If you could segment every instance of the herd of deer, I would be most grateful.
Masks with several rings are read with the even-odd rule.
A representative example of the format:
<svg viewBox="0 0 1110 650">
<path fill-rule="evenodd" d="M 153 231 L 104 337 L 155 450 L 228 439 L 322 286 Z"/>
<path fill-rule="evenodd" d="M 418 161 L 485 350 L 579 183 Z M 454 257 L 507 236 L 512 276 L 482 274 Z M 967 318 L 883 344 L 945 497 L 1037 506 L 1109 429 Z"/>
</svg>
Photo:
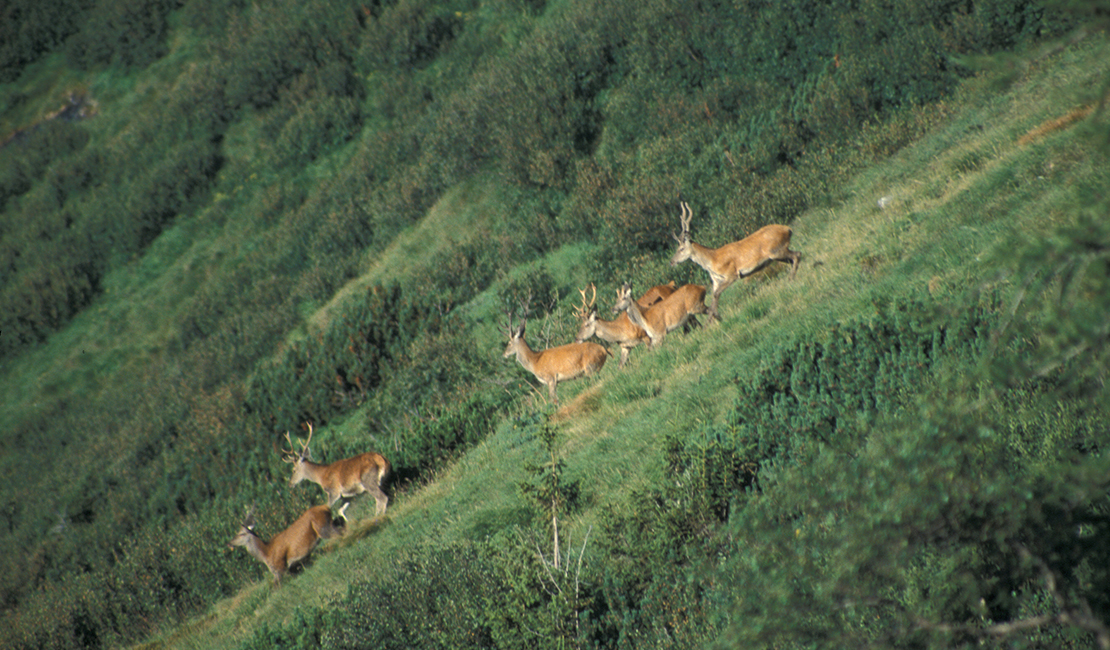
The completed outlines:
<svg viewBox="0 0 1110 650">
<path fill-rule="evenodd" d="M 706 286 L 689 284 L 676 288 L 674 282 L 654 287 L 638 299 L 633 300 L 631 286 L 626 282 L 618 291 L 613 313 L 621 316 L 611 321 L 600 320 L 597 313 L 595 287 L 590 301 L 586 300 L 586 290 L 581 290 L 582 304 L 577 313 L 581 326 L 573 343 L 534 352 L 524 340 L 525 319 L 513 330 L 511 313 L 508 330 L 509 342 L 504 353 L 505 358 L 515 355 L 519 363 L 548 388 L 550 400 L 557 404 L 556 385 L 560 382 L 594 374 L 604 366 L 609 352 L 601 345 L 584 341 L 592 336 L 620 346 L 620 368 L 626 364 L 630 349 L 644 342 L 651 348 L 659 346 L 666 334 L 691 322 L 697 323 L 696 314 L 708 314 L 711 319 L 721 320 L 718 308 L 720 294 L 738 279 L 746 277 L 777 261 L 791 263 L 791 280 L 796 272 L 802 254 L 789 249 L 792 232 L 790 227 L 782 225 L 767 225 L 745 238 L 715 249 L 691 242 L 689 230 L 692 212 L 685 201 L 681 205 L 681 235 L 672 235 L 679 245 L 671 260 L 672 267 L 689 259 L 709 272 L 712 283 L 712 306 L 705 306 Z"/>
<path fill-rule="evenodd" d="M 526 315 L 514 331 L 509 313 L 508 342 L 503 357 L 516 356 L 518 362 L 548 388 L 550 400 L 557 404 L 556 384 L 595 373 L 602 369 L 610 352 L 601 345 L 584 341 L 593 336 L 620 346 L 620 367 L 625 365 L 631 348 L 645 342 L 651 349 L 659 345 L 667 333 L 684 326 L 701 313 L 719 321 L 719 295 L 736 280 L 752 274 L 777 261 L 790 263 L 793 278 L 802 255 L 789 249 L 792 230 L 784 225 L 767 225 L 744 239 L 713 249 L 691 242 L 689 231 L 692 212 L 684 201 L 681 205 L 681 235 L 672 235 L 679 245 L 671 261 L 672 266 L 690 259 L 711 274 L 712 306 L 705 306 L 706 286 L 689 284 L 676 288 L 674 282 L 654 287 L 635 301 L 627 282 L 618 291 L 613 313 L 621 315 L 613 321 L 598 320 L 595 288 L 589 302 L 581 289 L 583 303 L 577 314 L 582 323 L 574 343 L 534 352 L 524 340 Z M 340 536 L 345 530 L 345 511 L 349 504 L 346 500 L 334 520 L 330 509 L 337 501 L 368 492 L 376 499 L 375 517 L 384 513 L 389 499 L 381 487 L 392 467 L 380 453 L 366 453 L 325 465 L 311 462 L 309 451 L 313 428 L 309 424 L 309 437 L 296 452 L 287 433 L 290 449 L 283 451 L 283 460 L 293 465 L 290 489 L 305 480 L 319 484 L 327 495 L 326 504 L 308 508 L 293 524 L 266 543 L 255 532 L 253 511 L 248 514 L 229 547 L 241 546 L 268 567 L 277 586 L 290 567 L 306 559 L 320 540 Z"/>
</svg>

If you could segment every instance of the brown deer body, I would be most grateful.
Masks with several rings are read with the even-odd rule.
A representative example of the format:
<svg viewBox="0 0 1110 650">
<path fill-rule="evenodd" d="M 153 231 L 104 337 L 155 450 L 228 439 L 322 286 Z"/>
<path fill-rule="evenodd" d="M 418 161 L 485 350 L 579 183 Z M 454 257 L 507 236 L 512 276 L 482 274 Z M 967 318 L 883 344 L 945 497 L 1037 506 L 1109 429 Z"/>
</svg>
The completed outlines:
<svg viewBox="0 0 1110 650">
<path fill-rule="evenodd" d="M 648 341 L 647 333 L 640 327 L 632 323 L 626 314 L 622 313 L 618 318 L 608 321 L 599 319 L 595 305 L 596 301 L 596 288 L 591 283 L 590 288 L 594 291 L 591 299 L 587 302 L 585 289 L 579 290 L 582 297 L 582 306 L 576 310 L 576 315 L 580 321 L 580 328 L 575 337 L 575 342 L 580 343 L 594 336 L 602 340 L 617 344 L 620 348 L 619 367 L 623 368 L 627 361 L 631 348 Z M 670 283 L 653 287 L 636 301 L 643 311 L 675 292 L 675 284 L 672 280 Z"/>
<path fill-rule="evenodd" d="M 689 228 L 692 212 L 687 203 L 683 202 L 681 218 L 682 236 L 672 235 L 678 243 L 678 248 L 671 260 L 672 267 L 686 260 L 693 261 L 709 273 L 712 281 L 712 304 L 708 312 L 714 318 L 720 320 L 718 305 L 720 294 L 738 279 L 749 276 L 775 261 L 790 263 L 792 267 L 790 276 L 793 280 L 802 254 L 789 249 L 792 232 L 790 227 L 782 225 L 766 225 L 744 239 L 713 249 L 690 241 Z"/>
<path fill-rule="evenodd" d="M 628 358 L 631 348 L 649 340 L 644 329 L 632 323 L 626 313 L 621 315 L 616 319 L 611 321 L 599 320 L 596 307 L 591 307 L 583 321 L 575 338 L 576 343 L 580 343 L 594 336 L 602 340 L 617 344 L 620 348 L 619 367 L 623 368 Z"/>
<path fill-rule="evenodd" d="M 627 282 L 618 292 L 618 300 L 613 309 L 614 313 L 625 312 L 632 323 L 644 329 L 650 340 L 650 346 L 654 348 L 659 345 L 667 333 L 685 325 L 695 315 L 707 312 L 704 300 L 706 290 L 705 286 L 690 284 L 682 286 L 665 299 L 653 305 L 645 311 L 631 298 L 631 287 Z"/>
<path fill-rule="evenodd" d="M 558 404 L 556 386 L 558 382 L 571 380 L 584 376 L 590 376 L 601 370 L 610 353 L 600 344 L 582 342 L 569 344 L 534 352 L 524 340 L 525 324 L 523 320 L 516 329 L 509 331 L 509 341 L 502 357 L 507 358 L 515 355 L 519 363 L 535 376 L 537 380 L 548 387 L 549 397 L 553 403 Z"/>
<path fill-rule="evenodd" d="M 675 281 L 672 281 L 664 285 L 657 285 L 653 287 L 646 292 L 636 301 L 640 308 L 644 310 L 668 297 L 676 291 Z"/>
<path fill-rule="evenodd" d="M 389 500 L 381 485 L 391 472 L 391 466 L 388 460 L 378 453 L 369 452 L 328 464 L 319 464 L 310 460 L 309 446 L 313 428 L 309 424 L 309 438 L 302 446 L 301 452 L 293 452 L 291 440 L 290 449 L 285 451 L 282 459 L 293 464 L 293 473 L 289 481 L 290 489 L 306 479 L 317 484 L 327 493 L 327 503 L 329 507 L 341 498 L 349 498 L 368 492 L 376 499 L 375 517 L 382 514 L 386 511 Z"/>
<path fill-rule="evenodd" d="M 229 547 L 245 547 L 249 554 L 265 564 L 273 575 L 275 586 L 280 586 L 281 580 L 291 567 L 307 558 L 321 540 L 339 536 L 343 531 L 342 527 L 333 523 L 329 506 L 320 505 L 308 509 L 290 526 L 276 535 L 268 542 L 263 541 L 254 531 L 255 524 L 253 514 L 249 514 L 242 524 L 238 534 L 228 543 Z"/>
</svg>

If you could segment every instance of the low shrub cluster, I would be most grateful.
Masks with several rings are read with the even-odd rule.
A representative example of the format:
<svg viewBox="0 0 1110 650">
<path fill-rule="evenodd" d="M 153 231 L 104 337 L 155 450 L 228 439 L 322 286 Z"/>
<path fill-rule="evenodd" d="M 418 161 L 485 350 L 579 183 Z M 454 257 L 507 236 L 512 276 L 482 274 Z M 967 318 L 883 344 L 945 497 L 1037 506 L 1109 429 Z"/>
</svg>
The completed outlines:
<svg viewBox="0 0 1110 650">
<path fill-rule="evenodd" d="M 937 364 L 949 358 L 973 359 L 984 353 L 994 321 L 993 310 L 981 305 L 952 314 L 938 314 L 937 308 L 921 302 L 876 304 L 874 316 L 866 321 L 833 325 L 822 339 L 781 347 L 765 357 L 754 374 L 736 377 L 741 389 L 720 443 L 733 447 L 756 467 L 794 463 L 795 455 L 808 456 L 807 447 L 827 447 L 848 453 L 864 444 L 866 436 L 883 419 L 898 415 L 908 405 L 909 397 L 937 371 Z"/>
</svg>

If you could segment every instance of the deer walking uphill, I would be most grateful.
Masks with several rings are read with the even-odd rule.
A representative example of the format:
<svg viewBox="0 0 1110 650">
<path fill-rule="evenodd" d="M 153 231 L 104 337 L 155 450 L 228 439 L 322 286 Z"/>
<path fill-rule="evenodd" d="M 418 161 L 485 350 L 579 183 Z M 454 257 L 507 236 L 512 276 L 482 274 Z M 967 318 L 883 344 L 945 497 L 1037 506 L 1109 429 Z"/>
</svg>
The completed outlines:
<svg viewBox="0 0 1110 650">
<path fill-rule="evenodd" d="M 625 312 L 631 322 L 644 330 L 649 338 L 649 346 L 653 348 L 659 345 L 667 333 L 683 326 L 696 315 L 706 313 L 704 298 L 706 291 L 705 286 L 690 284 L 682 286 L 669 296 L 645 310 L 631 297 L 631 287 L 629 283 L 625 283 L 617 294 L 618 299 L 613 308 L 614 313 Z"/>
<path fill-rule="evenodd" d="M 380 454 L 369 452 L 328 464 L 320 464 L 310 461 L 309 447 L 313 431 L 309 423 L 309 437 L 302 445 L 301 452 L 294 452 L 288 433 L 286 437 L 291 449 L 284 450 L 283 460 L 293 464 L 293 473 L 289 482 L 290 489 L 305 479 L 319 484 L 327 494 L 327 503 L 329 507 L 341 498 L 350 498 L 368 491 L 376 500 L 375 517 L 385 513 L 389 500 L 382 488 L 382 483 L 390 475 L 391 464 Z"/>
<path fill-rule="evenodd" d="M 328 539 L 342 535 L 343 527 L 332 520 L 330 506 L 320 505 L 308 509 L 290 526 L 276 535 L 268 542 L 263 541 L 254 531 L 255 523 L 253 511 L 248 514 L 242 523 L 239 532 L 228 544 L 229 548 L 242 546 L 254 557 L 265 564 L 273 575 L 275 586 L 280 586 L 282 578 L 292 566 L 305 560 L 315 548 L 321 539 Z"/>
<path fill-rule="evenodd" d="M 708 312 L 713 318 L 720 320 L 718 304 L 720 294 L 738 279 L 751 275 L 775 261 L 792 263 L 790 278 L 794 277 L 801 257 L 800 253 L 788 249 L 793 231 L 790 227 L 782 225 L 766 225 L 744 239 L 714 249 L 691 242 L 689 231 L 692 212 L 687 202 L 681 202 L 681 235 L 671 235 L 679 243 L 671 262 L 672 267 L 686 260 L 693 261 L 709 273 L 712 281 L 712 304 Z"/>
<path fill-rule="evenodd" d="M 584 376 L 591 376 L 602 369 L 609 355 L 608 351 L 599 344 L 584 342 L 573 343 L 534 352 L 524 340 L 526 319 L 523 319 L 516 329 L 512 330 L 512 315 L 510 312 L 508 333 L 509 341 L 502 357 L 507 358 L 515 355 L 519 363 L 535 376 L 537 380 L 548 387 L 549 398 L 554 404 L 558 404 L 556 386 L 558 382 L 572 380 Z"/>
<path fill-rule="evenodd" d="M 592 298 L 587 302 L 585 289 L 579 290 L 582 297 L 582 307 L 577 310 L 577 316 L 581 324 L 574 341 L 580 343 L 593 336 L 605 341 L 617 344 L 620 348 L 619 367 L 623 368 L 627 361 L 631 348 L 649 340 L 648 336 L 644 329 L 631 322 L 627 314 L 623 313 L 615 320 L 607 321 L 599 319 L 596 307 L 596 287 L 590 285 L 593 292 Z M 645 310 L 664 299 L 675 291 L 674 281 L 667 284 L 655 286 L 638 299 L 637 303 L 641 310 Z"/>
</svg>

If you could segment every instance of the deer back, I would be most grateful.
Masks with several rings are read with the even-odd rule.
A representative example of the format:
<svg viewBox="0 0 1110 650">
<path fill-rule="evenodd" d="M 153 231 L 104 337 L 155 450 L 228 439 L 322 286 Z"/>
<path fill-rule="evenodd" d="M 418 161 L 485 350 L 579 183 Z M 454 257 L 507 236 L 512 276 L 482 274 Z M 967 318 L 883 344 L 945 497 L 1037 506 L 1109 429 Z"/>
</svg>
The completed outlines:
<svg viewBox="0 0 1110 650">
<path fill-rule="evenodd" d="M 646 292 L 636 301 L 641 310 L 645 310 L 657 303 L 668 297 L 676 291 L 675 281 L 671 280 L 668 284 L 654 286 Z"/>
<path fill-rule="evenodd" d="M 339 528 L 333 524 L 330 508 L 324 504 L 307 509 L 292 525 L 272 538 L 269 544 L 271 569 L 277 569 L 284 573 L 292 565 L 306 558 L 316 546 L 320 539 L 327 539 L 340 535 Z"/>
<path fill-rule="evenodd" d="M 596 309 L 593 309 L 583 322 L 574 340 L 580 343 L 593 336 L 603 340 L 626 346 L 634 346 L 647 338 L 646 332 L 640 327 L 631 322 L 627 313 L 621 313 L 616 319 L 609 321 L 599 319 Z"/>
<path fill-rule="evenodd" d="M 781 259 L 787 255 L 792 234 L 792 228 L 782 225 L 772 224 L 763 227 L 743 239 L 714 250 L 712 256 L 716 263 L 716 272 L 727 277 L 742 277 L 752 274 L 774 260 Z"/>
<path fill-rule="evenodd" d="M 390 463 L 378 453 L 367 452 L 329 464 L 321 474 L 320 484 L 328 492 L 336 490 L 345 491 L 362 482 L 365 476 L 372 477 L 377 484 L 390 472 Z"/>
<path fill-rule="evenodd" d="M 608 351 L 603 347 L 595 343 L 584 342 L 582 343 L 572 343 L 547 349 L 539 353 L 534 363 L 532 372 L 540 379 L 546 381 L 554 380 L 559 381 L 576 378 L 585 375 L 591 375 L 600 370 L 604 365 L 608 356 Z"/>
<path fill-rule="evenodd" d="M 649 308 L 644 315 L 644 319 L 651 324 L 653 329 L 669 332 L 683 325 L 690 315 L 705 313 L 704 297 L 706 292 L 706 287 L 694 284 L 688 284 L 681 287 L 665 299 Z"/>
</svg>

